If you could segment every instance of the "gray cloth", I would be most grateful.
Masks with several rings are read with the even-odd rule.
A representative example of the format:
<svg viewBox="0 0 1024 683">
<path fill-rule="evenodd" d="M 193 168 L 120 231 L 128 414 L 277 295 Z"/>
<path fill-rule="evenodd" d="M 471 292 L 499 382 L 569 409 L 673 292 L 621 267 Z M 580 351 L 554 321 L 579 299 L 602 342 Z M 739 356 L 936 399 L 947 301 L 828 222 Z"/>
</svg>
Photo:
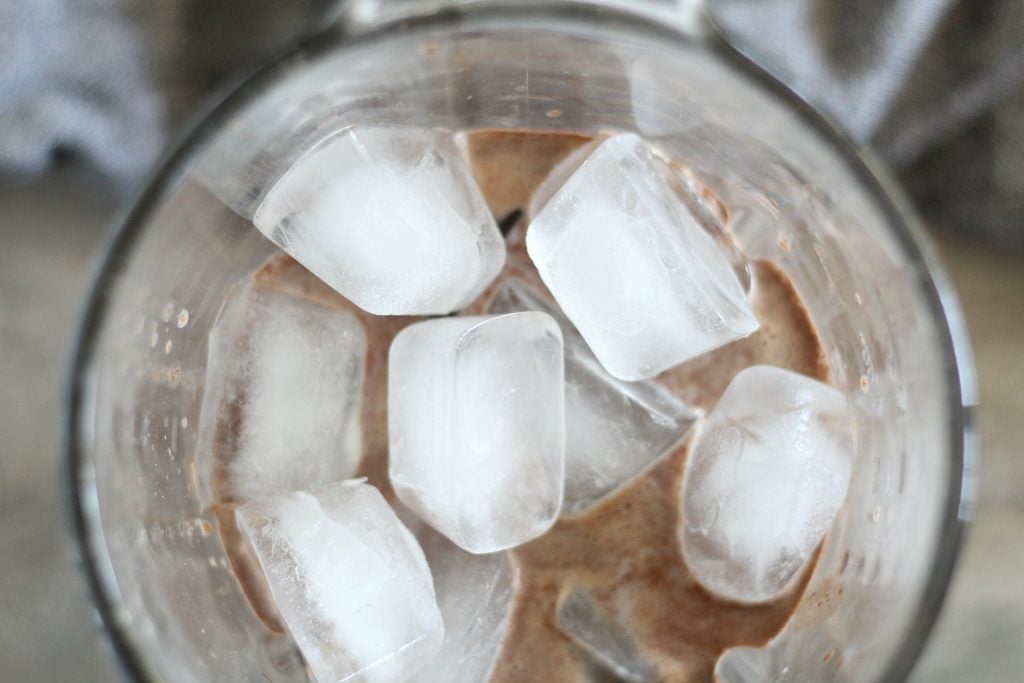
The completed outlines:
<svg viewBox="0 0 1024 683">
<path fill-rule="evenodd" d="M 924 215 L 932 224 L 982 235 L 1005 245 L 1024 247 L 1024 1 L 1014 0 L 709 0 L 712 14 L 733 43 L 841 124 L 857 142 L 871 145 L 896 170 Z"/>
<path fill-rule="evenodd" d="M 303 34 L 314 31 L 335 9 L 335 0 L 0 0 L 0 170 L 21 176 L 45 172 L 57 153 L 68 152 L 85 158 L 103 174 L 112 190 L 131 190 L 144 178 L 167 144 L 168 139 L 199 102 L 230 75 L 262 61 Z"/>
<path fill-rule="evenodd" d="M 738 46 L 842 124 L 856 141 L 874 146 L 897 171 L 932 224 L 983 235 L 1007 245 L 1024 246 L 1024 127 L 1024 0 L 707 0 L 712 16 Z M 119 188 L 131 185 L 146 172 L 166 143 L 167 135 L 199 99 L 229 74 L 268 55 L 322 23 L 336 9 L 334 0 L 0 0 L 0 168 L 32 174 L 46 169 L 55 151 L 67 150 L 88 158 Z"/>
<path fill-rule="evenodd" d="M 46 167 L 54 150 L 64 148 L 82 152 L 108 175 L 119 178 L 130 178 L 151 163 L 162 143 L 165 115 L 161 94 L 154 88 L 144 65 L 145 43 L 139 29 L 141 17 L 128 14 L 114 3 L 88 0 L 79 4 L 65 0 L 0 0 L 0 165 L 16 173 L 37 173 Z"/>
</svg>

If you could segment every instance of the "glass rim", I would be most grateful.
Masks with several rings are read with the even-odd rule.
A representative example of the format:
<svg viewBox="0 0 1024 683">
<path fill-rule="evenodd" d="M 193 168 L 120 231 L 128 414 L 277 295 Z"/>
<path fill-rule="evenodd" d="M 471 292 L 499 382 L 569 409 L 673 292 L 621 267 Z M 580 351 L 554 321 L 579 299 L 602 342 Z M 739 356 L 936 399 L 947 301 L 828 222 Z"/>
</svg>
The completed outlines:
<svg viewBox="0 0 1024 683">
<path fill-rule="evenodd" d="M 100 324 L 105 318 L 111 284 L 133 254 L 134 242 L 144 231 L 153 212 L 192 166 L 197 156 L 239 109 L 261 95 L 264 86 L 292 65 L 328 52 L 391 36 L 399 29 L 411 32 L 424 27 L 456 26 L 468 18 L 534 19 L 539 15 L 578 23 L 614 21 L 615 29 L 652 35 L 666 41 L 695 44 L 778 99 L 824 139 L 882 210 L 908 263 L 921 275 L 918 281 L 940 333 L 946 371 L 950 430 L 950 471 L 930 573 L 899 650 L 886 667 L 878 683 L 895 683 L 906 680 L 923 650 L 947 594 L 965 532 L 975 504 L 975 481 L 979 454 L 974 433 L 974 409 L 977 404 L 974 369 L 965 323 L 954 289 L 939 262 L 923 226 L 900 187 L 868 150 L 858 147 L 833 122 L 729 43 L 711 17 L 705 17 L 709 31 L 695 36 L 646 16 L 597 4 L 553 4 L 549 6 L 508 6 L 499 1 L 463 7 L 448 7 L 423 16 L 401 18 L 351 32 L 340 22 L 302 39 L 260 67 L 238 76 L 214 94 L 190 121 L 120 217 L 92 277 L 72 345 L 72 354 L 63 396 L 62 434 L 63 477 L 71 530 L 94 607 L 122 673 L 131 681 L 147 681 L 147 656 L 130 640 L 116 614 L 116 587 L 109 584 L 113 577 L 104 576 L 94 543 L 104 534 L 98 510 L 87 509 L 83 497 L 94 491 L 94 483 L 82 476 L 84 457 L 80 419 L 87 389 L 86 378 Z"/>
</svg>

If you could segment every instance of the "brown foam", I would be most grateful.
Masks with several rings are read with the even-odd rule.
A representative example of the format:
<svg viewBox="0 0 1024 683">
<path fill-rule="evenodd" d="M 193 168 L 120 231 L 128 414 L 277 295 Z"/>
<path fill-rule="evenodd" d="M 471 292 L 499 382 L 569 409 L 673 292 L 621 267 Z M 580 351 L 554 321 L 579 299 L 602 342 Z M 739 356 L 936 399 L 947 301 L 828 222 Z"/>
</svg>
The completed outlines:
<svg viewBox="0 0 1024 683">
<path fill-rule="evenodd" d="M 814 326 L 791 280 L 773 262 L 756 261 L 751 266 L 752 284 L 749 299 L 753 310 L 760 323 L 760 328 L 752 335 L 673 368 L 660 375 L 658 380 L 689 405 L 706 409 L 714 405 L 734 375 L 744 368 L 757 364 L 775 365 L 824 381 L 828 379 L 828 368 L 823 348 Z"/>
<path fill-rule="evenodd" d="M 571 133 L 544 133 L 525 131 L 476 131 L 465 135 L 467 156 L 476 181 L 496 218 L 500 220 L 518 209 L 524 209 L 538 186 L 547 176 L 551 169 L 575 150 L 591 140 L 590 136 Z"/>
</svg>

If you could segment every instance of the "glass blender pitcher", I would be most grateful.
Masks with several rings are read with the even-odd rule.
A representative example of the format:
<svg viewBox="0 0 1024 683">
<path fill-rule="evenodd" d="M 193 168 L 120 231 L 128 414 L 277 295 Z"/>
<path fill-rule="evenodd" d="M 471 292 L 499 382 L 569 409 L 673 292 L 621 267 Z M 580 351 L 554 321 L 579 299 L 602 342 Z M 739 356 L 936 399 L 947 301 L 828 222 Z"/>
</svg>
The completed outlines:
<svg viewBox="0 0 1024 683">
<path fill-rule="evenodd" d="M 781 681 L 903 681 L 928 636 L 949 581 L 972 500 L 974 382 L 963 324 L 952 292 L 898 193 L 871 161 L 855 151 L 814 111 L 724 43 L 694 3 L 604 1 L 356 0 L 345 5 L 335 24 L 250 78 L 196 127 L 166 161 L 128 214 L 97 278 L 82 324 L 71 378 L 66 443 L 75 529 L 98 608 L 127 676 L 138 681 L 309 681 L 301 656 L 288 636 L 270 631 L 255 617 L 230 567 L 196 469 L 195 444 L 209 333 L 227 288 L 277 251 L 250 222 L 269 187 L 300 155 L 332 133 L 351 124 L 400 124 L 469 131 L 474 129 L 637 133 L 679 161 L 730 208 L 730 235 L 746 257 L 774 261 L 795 283 L 823 342 L 833 383 L 854 399 L 859 452 L 847 501 L 828 536 L 798 607 L 782 632 L 762 648 L 736 648 L 721 655 L 716 674 L 725 683 Z"/>
</svg>

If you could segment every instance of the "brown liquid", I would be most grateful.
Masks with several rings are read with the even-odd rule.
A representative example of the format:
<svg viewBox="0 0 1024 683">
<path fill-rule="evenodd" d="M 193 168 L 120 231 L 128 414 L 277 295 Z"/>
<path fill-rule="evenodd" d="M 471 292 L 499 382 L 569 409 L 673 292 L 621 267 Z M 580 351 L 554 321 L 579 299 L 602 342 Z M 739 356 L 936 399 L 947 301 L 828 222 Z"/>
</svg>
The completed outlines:
<svg viewBox="0 0 1024 683">
<path fill-rule="evenodd" d="M 679 449 L 608 498 L 576 517 L 561 520 L 541 538 L 510 551 L 521 576 L 508 633 L 492 683 L 545 680 L 584 681 L 585 668 L 578 649 L 560 632 L 554 620 L 559 599 L 576 586 L 587 586 L 606 612 L 632 628 L 638 650 L 658 668 L 658 680 L 692 683 L 712 681 L 715 660 L 728 647 L 763 645 L 785 625 L 806 585 L 803 581 L 785 595 L 769 603 L 754 606 L 734 604 L 712 596 L 695 582 L 681 557 L 676 531 L 681 524 L 679 490 L 689 443 L 684 443 Z M 757 333 L 661 375 L 660 381 L 680 396 L 684 386 L 693 406 L 711 407 L 737 370 L 753 364 L 772 364 L 825 380 L 826 373 L 817 337 L 787 278 L 771 264 L 759 261 L 755 264 L 752 303 L 763 328 Z"/>
<path fill-rule="evenodd" d="M 576 586 L 588 587 L 601 609 L 631 628 L 639 653 L 655 667 L 657 680 L 691 683 L 711 683 L 716 659 L 727 647 L 763 645 L 785 625 L 804 590 L 808 571 L 796 587 L 772 602 L 753 606 L 731 603 L 711 595 L 694 581 L 681 557 L 677 533 L 680 523 L 679 488 L 688 449 L 688 442 L 615 493 L 579 515 L 558 521 L 545 535 L 509 552 L 519 574 L 508 628 L 491 682 L 584 681 L 592 663 L 556 625 L 558 601 Z M 777 365 L 824 381 L 828 375 L 821 345 L 806 311 L 787 276 L 770 262 L 754 262 L 750 300 L 762 327 L 755 334 L 663 373 L 657 380 L 692 407 L 711 408 L 737 370 L 755 364 Z M 277 289 L 356 312 L 367 330 L 368 354 L 362 410 L 364 453 L 360 471 L 391 500 L 393 495 L 387 476 L 386 366 L 388 349 L 395 334 L 416 319 L 372 316 L 358 309 L 284 254 L 274 256 L 253 277 L 257 286 Z M 590 138 L 569 134 L 484 131 L 467 135 L 466 148 L 474 173 L 497 219 L 525 208 L 533 192 L 552 167 Z M 230 483 L 222 479 L 216 488 L 218 520 L 232 566 L 257 615 L 272 630 L 280 631 L 280 622 L 260 570 L 235 529 Z M 524 248 L 522 224 L 508 235 L 508 261 L 496 283 L 466 310 L 484 311 L 498 283 L 514 276 L 545 292 Z M 237 426 L 225 421 L 218 444 L 229 446 Z M 715 214 L 724 214 L 724 207 L 716 206 Z"/>
</svg>

